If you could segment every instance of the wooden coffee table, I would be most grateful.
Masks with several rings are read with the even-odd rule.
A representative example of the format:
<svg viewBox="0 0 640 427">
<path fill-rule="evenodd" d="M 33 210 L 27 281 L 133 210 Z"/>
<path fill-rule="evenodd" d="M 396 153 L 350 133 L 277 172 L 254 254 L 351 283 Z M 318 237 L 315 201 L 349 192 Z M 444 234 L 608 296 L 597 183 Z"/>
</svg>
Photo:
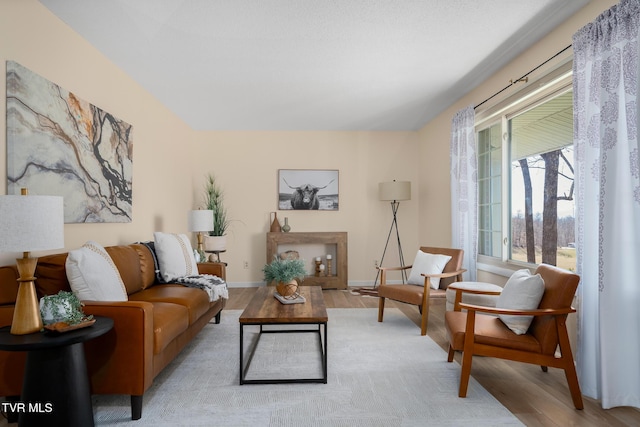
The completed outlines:
<svg viewBox="0 0 640 427">
<path fill-rule="evenodd" d="M 327 383 L 327 328 L 328 318 L 321 286 L 300 286 L 299 293 L 306 298 L 306 302 L 297 304 L 282 304 L 274 297 L 275 287 L 266 286 L 258 289 L 239 319 L 240 327 L 240 385 L 247 384 L 307 383 Z M 260 332 L 252 352 L 256 348 L 263 333 L 314 333 L 318 335 L 323 374 L 322 378 L 271 379 L 245 379 L 251 362 L 250 357 L 246 367 L 244 363 L 244 328 L 248 325 L 260 325 Z M 317 329 L 298 329 L 282 328 L 274 329 L 264 328 L 269 325 L 317 325 Z"/>
</svg>

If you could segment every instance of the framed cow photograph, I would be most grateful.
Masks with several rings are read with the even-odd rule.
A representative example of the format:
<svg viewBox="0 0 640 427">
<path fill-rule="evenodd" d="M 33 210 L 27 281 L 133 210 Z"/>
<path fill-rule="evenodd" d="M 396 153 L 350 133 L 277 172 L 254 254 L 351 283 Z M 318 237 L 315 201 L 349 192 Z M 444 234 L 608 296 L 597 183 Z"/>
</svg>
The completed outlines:
<svg viewBox="0 0 640 427">
<path fill-rule="evenodd" d="M 312 210 L 335 211 L 339 210 L 339 170 L 314 170 L 292 169 L 280 169 L 278 172 L 278 210 Z"/>
</svg>

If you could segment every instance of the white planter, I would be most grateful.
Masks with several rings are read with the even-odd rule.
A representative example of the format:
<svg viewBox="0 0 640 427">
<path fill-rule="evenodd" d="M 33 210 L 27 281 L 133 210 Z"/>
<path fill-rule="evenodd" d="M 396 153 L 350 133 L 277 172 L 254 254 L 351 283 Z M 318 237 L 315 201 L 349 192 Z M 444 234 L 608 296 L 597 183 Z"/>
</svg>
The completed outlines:
<svg viewBox="0 0 640 427">
<path fill-rule="evenodd" d="M 204 249 L 209 252 L 224 251 L 226 250 L 226 244 L 227 240 L 226 235 L 222 236 L 212 236 L 204 235 Z"/>
</svg>

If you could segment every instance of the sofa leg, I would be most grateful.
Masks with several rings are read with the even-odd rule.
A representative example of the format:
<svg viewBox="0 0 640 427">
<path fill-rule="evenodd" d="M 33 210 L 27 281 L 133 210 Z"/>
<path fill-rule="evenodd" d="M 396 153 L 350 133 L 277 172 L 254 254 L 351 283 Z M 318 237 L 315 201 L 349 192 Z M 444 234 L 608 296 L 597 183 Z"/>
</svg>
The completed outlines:
<svg viewBox="0 0 640 427">
<path fill-rule="evenodd" d="M 131 395 L 131 416 L 132 420 L 137 420 L 141 418 L 142 411 L 143 397 L 142 395 Z"/>
<path fill-rule="evenodd" d="M 221 312 L 223 311 L 219 311 L 217 315 L 216 313 L 215 320 L 215 324 L 219 324 L 221 320 Z"/>
</svg>

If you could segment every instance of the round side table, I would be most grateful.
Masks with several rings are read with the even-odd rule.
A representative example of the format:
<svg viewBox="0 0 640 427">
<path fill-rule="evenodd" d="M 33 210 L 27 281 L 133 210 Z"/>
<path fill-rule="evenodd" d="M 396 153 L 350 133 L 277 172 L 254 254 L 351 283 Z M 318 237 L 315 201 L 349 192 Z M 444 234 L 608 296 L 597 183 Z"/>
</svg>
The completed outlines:
<svg viewBox="0 0 640 427">
<path fill-rule="evenodd" d="M 25 335 L 11 335 L 9 327 L 0 328 L 0 350 L 11 351 L 27 351 L 27 355 L 20 403 L 25 404 L 18 408 L 19 426 L 94 426 L 90 388 L 85 359 L 83 343 L 106 333 L 113 328 L 113 320 L 107 317 L 95 316 L 96 322 L 91 326 L 63 333 L 42 332 Z"/>
</svg>

